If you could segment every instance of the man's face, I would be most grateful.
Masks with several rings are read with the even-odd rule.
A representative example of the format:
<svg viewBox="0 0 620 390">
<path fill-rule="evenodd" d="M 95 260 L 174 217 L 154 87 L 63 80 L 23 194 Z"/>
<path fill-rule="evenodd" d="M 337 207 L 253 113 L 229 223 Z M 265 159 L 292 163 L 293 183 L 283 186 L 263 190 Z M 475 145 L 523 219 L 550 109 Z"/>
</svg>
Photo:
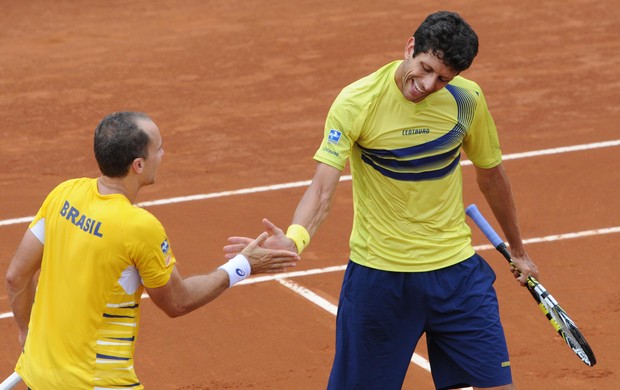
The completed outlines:
<svg viewBox="0 0 620 390">
<path fill-rule="evenodd" d="M 149 135 L 148 156 L 143 161 L 143 166 L 141 174 L 143 179 L 143 185 L 151 184 L 155 182 L 156 173 L 161 162 L 164 154 L 162 137 L 161 137 L 159 129 L 155 123 L 150 120 L 140 120 L 137 125 Z"/>
<path fill-rule="evenodd" d="M 414 39 L 410 37 L 405 50 L 405 58 L 401 66 L 401 70 L 397 75 L 396 81 L 404 97 L 411 102 L 418 103 L 425 99 L 428 96 L 446 86 L 458 73 L 460 73 L 445 65 L 442 60 L 435 55 L 427 52 L 418 54 L 412 58 L 414 46 Z"/>
</svg>

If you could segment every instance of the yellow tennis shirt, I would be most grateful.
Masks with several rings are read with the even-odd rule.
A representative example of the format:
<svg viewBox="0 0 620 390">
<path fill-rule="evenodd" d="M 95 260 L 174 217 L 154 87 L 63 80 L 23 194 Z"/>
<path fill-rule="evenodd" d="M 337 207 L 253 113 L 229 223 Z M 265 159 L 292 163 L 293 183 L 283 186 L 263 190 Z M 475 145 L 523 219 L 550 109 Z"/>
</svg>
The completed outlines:
<svg viewBox="0 0 620 390">
<path fill-rule="evenodd" d="M 432 94 L 417 104 L 405 99 L 395 81 L 394 74 L 401 61 L 396 61 L 344 88 L 334 102 L 326 119 L 324 138 L 314 158 L 318 161 L 343 170 L 348 159 L 353 179 L 354 219 L 350 240 L 351 260 L 362 265 L 387 271 L 418 272 L 440 269 L 462 261 L 474 254 L 471 242 L 471 231 L 466 223 L 462 198 L 461 147 L 475 165 L 482 168 L 491 168 L 501 163 L 501 154 L 496 128 L 481 90 L 477 84 L 458 75 L 444 88 Z"/>
<path fill-rule="evenodd" d="M 29 325 L 29 331 L 24 350 L 15 369 L 32 389 L 116 389 L 120 388 L 143 389 L 134 371 L 133 353 L 139 326 L 139 306 L 144 286 L 151 288 L 163 286 L 168 282 L 175 260 L 163 227 L 152 214 L 131 204 L 127 198 L 119 194 L 102 196 L 97 189 L 97 179 L 82 178 L 66 181 L 54 189 L 48 196 L 29 227 L 44 244 L 42 265 Z"/>
</svg>

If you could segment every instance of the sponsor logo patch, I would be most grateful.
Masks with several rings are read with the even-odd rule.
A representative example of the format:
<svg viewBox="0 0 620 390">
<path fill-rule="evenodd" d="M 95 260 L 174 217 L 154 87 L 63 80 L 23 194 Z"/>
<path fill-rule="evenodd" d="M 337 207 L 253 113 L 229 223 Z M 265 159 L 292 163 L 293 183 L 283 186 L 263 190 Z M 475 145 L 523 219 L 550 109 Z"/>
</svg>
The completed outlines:
<svg viewBox="0 0 620 390">
<path fill-rule="evenodd" d="M 329 133 L 328 140 L 328 142 L 336 144 L 338 144 L 342 134 L 340 131 L 333 129 L 331 129 Z"/>
<path fill-rule="evenodd" d="M 161 246 L 161 250 L 163 254 L 166 254 L 168 252 L 169 248 L 169 244 L 166 238 L 162 243 Z"/>
</svg>

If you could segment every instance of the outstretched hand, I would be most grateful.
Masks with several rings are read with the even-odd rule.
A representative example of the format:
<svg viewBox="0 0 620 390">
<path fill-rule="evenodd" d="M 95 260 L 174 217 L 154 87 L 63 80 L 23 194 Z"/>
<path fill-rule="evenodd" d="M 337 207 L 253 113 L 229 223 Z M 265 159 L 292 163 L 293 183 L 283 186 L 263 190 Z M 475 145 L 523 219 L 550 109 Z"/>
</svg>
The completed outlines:
<svg viewBox="0 0 620 390">
<path fill-rule="evenodd" d="M 297 252 L 279 249 L 272 249 L 265 247 L 265 243 L 270 236 L 268 232 L 262 232 L 256 239 L 252 241 L 243 248 L 241 252 L 247 259 L 251 267 L 251 274 L 270 273 L 276 273 L 285 271 L 288 268 L 296 266 L 297 261 L 301 259 Z"/>
<path fill-rule="evenodd" d="M 263 242 L 261 246 L 268 249 L 281 249 L 296 252 L 296 248 L 295 244 L 291 239 L 287 238 L 283 230 L 278 227 L 266 218 L 262 220 L 264 229 L 268 236 Z M 233 236 L 228 238 L 229 245 L 224 246 L 225 258 L 230 259 L 244 250 L 253 240 L 253 239 L 246 237 Z"/>
</svg>

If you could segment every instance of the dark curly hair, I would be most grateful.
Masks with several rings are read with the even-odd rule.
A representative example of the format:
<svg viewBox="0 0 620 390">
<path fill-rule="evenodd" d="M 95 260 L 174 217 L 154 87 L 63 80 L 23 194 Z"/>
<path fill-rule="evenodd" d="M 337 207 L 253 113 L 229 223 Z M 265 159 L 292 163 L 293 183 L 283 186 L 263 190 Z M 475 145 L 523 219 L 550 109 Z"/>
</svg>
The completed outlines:
<svg viewBox="0 0 620 390">
<path fill-rule="evenodd" d="M 460 72 L 469 68 L 478 52 L 478 36 L 469 24 L 462 19 L 457 13 L 446 11 L 439 11 L 428 16 L 417 29 L 414 34 L 415 43 L 413 57 L 421 53 L 430 53 L 436 56 L 442 60 L 444 64 L 457 71 Z"/>
<path fill-rule="evenodd" d="M 100 171 L 106 176 L 120 178 L 126 176 L 132 163 L 135 159 L 140 157 L 144 158 L 148 157 L 148 150 L 149 138 L 148 134 L 138 127 L 137 121 L 141 119 L 151 120 L 146 114 L 138 112 L 117 112 L 108 115 L 102 119 L 95 129 L 94 140 L 94 152 Z"/>
</svg>

